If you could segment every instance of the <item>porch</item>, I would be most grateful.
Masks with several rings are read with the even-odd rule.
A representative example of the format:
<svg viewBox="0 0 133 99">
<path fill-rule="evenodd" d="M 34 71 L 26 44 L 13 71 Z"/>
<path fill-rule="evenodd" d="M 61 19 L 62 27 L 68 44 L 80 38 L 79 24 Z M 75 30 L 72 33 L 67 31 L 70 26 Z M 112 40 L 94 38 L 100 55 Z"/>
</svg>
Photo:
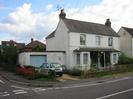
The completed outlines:
<svg viewBox="0 0 133 99">
<path fill-rule="evenodd" d="M 116 50 L 111 48 L 81 48 L 74 50 L 75 56 L 75 61 L 76 59 L 75 64 L 78 68 L 79 68 L 83 70 L 87 69 L 88 70 L 92 68 L 96 68 L 100 69 L 107 68 L 113 66 L 113 65 L 118 63 L 118 52 L 120 52 Z"/>
</svg>

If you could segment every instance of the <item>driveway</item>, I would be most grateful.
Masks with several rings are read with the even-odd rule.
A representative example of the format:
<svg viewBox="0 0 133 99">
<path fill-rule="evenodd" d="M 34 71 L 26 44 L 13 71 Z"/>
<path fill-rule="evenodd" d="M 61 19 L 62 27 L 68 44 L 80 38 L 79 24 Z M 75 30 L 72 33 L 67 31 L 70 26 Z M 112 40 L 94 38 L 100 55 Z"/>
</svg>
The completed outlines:
<svg viewBox="0 0 133 99">
<path fill-rule="evenodd" d="M 68 81 L 71 80 L 75 80 L 73 81 L 79 80 L 79 78 L 75 76 L 72 76 L 67 74 L 63 74 L 63 76 L 59 77 L 57 77 L 57 81 L 58 80 L 62 82 Z"/>
</svg>

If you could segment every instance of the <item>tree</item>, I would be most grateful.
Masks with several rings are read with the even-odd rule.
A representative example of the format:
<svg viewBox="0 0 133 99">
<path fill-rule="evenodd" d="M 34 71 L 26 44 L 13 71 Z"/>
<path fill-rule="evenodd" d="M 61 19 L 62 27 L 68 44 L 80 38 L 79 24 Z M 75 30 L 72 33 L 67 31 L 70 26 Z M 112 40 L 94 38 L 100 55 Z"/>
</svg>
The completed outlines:
<svg viewBox="0 0 133 99">
<path fill-rule="evenodd" d="M 0 48 L 0 66 L 2 62 L 2 50 Z"/>
<path fill-rule="evenodd" d="M 17 57 L 18 59 L 17 55 L 18 57 L 18 51 L 16 47 L 12 46 L 8 46 L 8 47 L 3 48 L 2 57 L 2 61 L 4 64 L 11 65 L 16 65 L 17 63 Z"/>
<path fill-rule="evenodd" d="M 44 51 L 44 47 L 40 45 L 38 45 L 32 49 L 34 50 L 32 51 L 39 52 L 43 52 Z"/>
</svg>

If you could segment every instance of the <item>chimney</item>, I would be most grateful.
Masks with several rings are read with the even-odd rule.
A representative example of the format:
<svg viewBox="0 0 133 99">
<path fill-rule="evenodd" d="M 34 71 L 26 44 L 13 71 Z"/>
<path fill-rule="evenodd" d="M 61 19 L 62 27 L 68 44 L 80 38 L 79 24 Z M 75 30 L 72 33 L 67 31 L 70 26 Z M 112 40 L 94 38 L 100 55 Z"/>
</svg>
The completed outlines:
<svg viewBox="0 0 133 99">
<path fill-rule="evenodd" d="M 35 41 L 33 40 L 35 39 L 31 38 L 31 42 Z"/>
<path fill-rule="evenodd" d="M 109 18 L 108 18 L 105 23 L 106 26 L 111 27 L 111 23 Z"/>
<path fill-rule="evenodd" d="M 66 15 L 66 12 L 65 14 L 64 9 L 61 9 L 61 11 L 59 15 L 60 20 L 61 19 L 65 19 Z"/>
</svg>

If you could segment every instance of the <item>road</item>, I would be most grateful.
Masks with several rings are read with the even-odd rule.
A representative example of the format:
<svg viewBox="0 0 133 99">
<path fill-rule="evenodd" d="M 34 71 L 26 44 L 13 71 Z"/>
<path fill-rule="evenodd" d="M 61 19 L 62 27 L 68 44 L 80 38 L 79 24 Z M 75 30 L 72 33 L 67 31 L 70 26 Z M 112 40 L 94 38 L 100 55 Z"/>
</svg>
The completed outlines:
<svg viewBox="0 0 133 99">
<path fill-rule="evenodd" d="M 37 94 L 46 90 L 45 88 L 32 87 L 22 86 L 9 82 L 0 76 L 0 99 L 29 99 L 33 97 L 39 95 Z"/>
<path fill-rule="evenodd" d="M 88 82 L 72 85 L 68 85 L 63 87 L 45 88 L 29 87 L 17 85 L 10 83 L 6 82 L 5 80 L 0 77 L 0 99 L 132 99 L 133 97 L 133 77 L 131 76 L 127 77 L 124 77 L 110 80 L 106 80 L 98 81 L 92 83 Z"/>
</svg>

